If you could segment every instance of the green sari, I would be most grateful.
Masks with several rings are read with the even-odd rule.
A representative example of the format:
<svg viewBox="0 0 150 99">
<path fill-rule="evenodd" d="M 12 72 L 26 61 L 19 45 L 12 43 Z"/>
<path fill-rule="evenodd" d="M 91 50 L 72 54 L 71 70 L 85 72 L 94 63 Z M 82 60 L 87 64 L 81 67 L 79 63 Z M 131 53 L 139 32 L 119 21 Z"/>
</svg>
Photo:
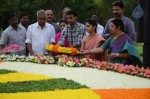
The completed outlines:
<svg viewBox="0 0 150 99">
<path fill-rule="evenodd" d="M 104 50 L 105 50 L 109 49 L 109 53 L 107 54 L 116 53 L 127 53 L 132 56 L 130 57 L 132 58 L 127 59 L 117 58 L 111 59 L 110 62 L 115 63 L 120 63 L 126 65 L 142 66 L 142 63 L 140 59 L 138 51 L 134 44 L 134 43 L 130 37 L 126 34 L 123 34 L 121 35 L 117 38 L 116 38 L 113 36 L 109 37 L 105 43 L 100 47 Z"/>
</svg>

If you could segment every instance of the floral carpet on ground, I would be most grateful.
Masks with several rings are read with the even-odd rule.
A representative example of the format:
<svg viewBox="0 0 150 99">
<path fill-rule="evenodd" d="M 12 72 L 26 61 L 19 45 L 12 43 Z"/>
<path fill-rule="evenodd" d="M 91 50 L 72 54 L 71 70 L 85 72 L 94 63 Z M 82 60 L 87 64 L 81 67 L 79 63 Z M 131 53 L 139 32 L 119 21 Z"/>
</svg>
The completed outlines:
<svg viewBox="0 0 150 99">
<path fill-rule="evenodd" d="M 100 97 L 95 93 L 91 90 L 87 88 L 83 88 L 85 87 L 80 85 L 80 86 L 76 84 L 72 84 L 72 89 L 70 88 L 66 88 L 66 89 L 60 86 L 64 86 L 64 83 L 60 81 L 59 84 L 60 82 L 59 88 L 57 85 L 57 87 L 55 86 L 57 82 L 56 81 L 52 81 L 55 83 L 51 84 L 49 82 L 49 87 L 54 87 L 57 89 L 53 89 L 51 88 L 46 90 L 47 89 L 40 89 L 37 85 L 37 88 L 33 88 L 36 86 L 31 85 L 32 81 L 37 81 L 36 84 L 42 80 L 48 79 L 48 77 L 45 77 L 41 75 L 35 75 L 24 73 L 18 73 L 12 72 L 14 73 L 7 73 L 5 74 L 1 73 L 0 76 L 1 81 L 0 82 L 0 88 L 1 86 L 0 93 L 0 98 L 3 99 L 37 99 L 51 99 L 49 98 L 56 99 L 100 99 Z M 32 88 L 36 90 L 28 90 L 28 92 L 25 92 L 26 88 L 25 87 L 34 87 Z M 67 84 L 67 86 L 69 86 L 68 84 L 74 82 L 70 82 L 65 84 Z M 3 71 L 8 71 L 6 70 L 0 70 Z M 19 77 L 23 77 L 23 79 L 21 78 Z M 25 83 L 29 82 L 27 83 L 29 84 L 25 84 Z M 33 80 L 30 79 L 33 78 Z M 64 81 L 67 82 L 67 81 L 68 80 Z M 24 84 L 25 86 L 23 88 Z M 20 89 L 21 87 L 22 89 L 22 90 Z M 49 79 L 51 79 L 50 77 Z M 78 87 L 75 87 L 76 86 Z M 52 92 L 51 90 L 52 89 Z"/>
<path fill-rule="evenodd" d="M 68 80 L 64 78 L 56 78 L 52 76 L 46 76 L 20 72 L 8 70 L 1 69 L 0 72 L 0 99 L 34 99 L 32 98 L 41 99 L 51 99 L 49 98 L 56 99 L 150 99 L 150 87 L 146 88 L 138 88 L 127 89 L 118 88 L 116 89 L 112 88 L 106 89 L 102 89 L 96 88 L 98 89 L 91 89 L 87 87 L 89 86 L 83 85 L 72 80 Z M 86 59 L 86 58 L 80 60 L 76 59 L 69 58 L 64 56 L 60 56 L 55 59 L 55 61 L 52 57 L 42 56 L 37 56 L 25 58 L 23 55 L 21 58 L 17 56 L 12 57 L 8 56 L 2 56 L 6 58 L 1 58 L 0 65 L 4 63 L 6 61 L 20 61 L 33 62 L 38 63 L 37 65 L 41 63 L 48 64 L 55 63 L 57 60 L 57 64 L 62 66 L 65 67 L 83 67 L 83 66 L 92 68 L 96 68 L 102 70 L 109 70 L 117 72 L 122 73 L 133 75 L 136 75 L 140 77 L 145 77 L 145 79 L 149 79 L 149 68 L 145 69 L 146 68 L 141 68 L 130 66 L 124 66 L 120 64 L 113 64 L 105 62 L 96 62 L 90 59 Z"/>
<path fill-rule="evenodd" d="M 32 98 L 41 99 L 47 99 L 51 98 L 56 99 L 149 99 L 150 97 L 150 88 L 131 89 L 95 89 L 83 88 L 77 89 L 79 88 L 73 89 L 67 89 L 63 90 L 63 89 L 48 90 L 44 91 L 39 91 L 42 89 L 38 88 L 34 91 L 22 92 L 23 91 L 14 92 L 14 88 L 17 90 L 19 90 L 19 81 L 21 84 L 22 89 L 25 82 L 31 82 L 25 86 L 33 88 L 32 87 L 30 83 L 32 82 L 31 78 L 33 78 L 33 81 L 37 81 L 36 84 L 39 81 L 49 79 L 55 79 L 53 78 L 49 78 L 45 76 L 41 75 L 29 74 L 30 73 L 13 72 L 1 73 L 3 71 L 9 71 L 7 70 L 0 70 L 0 79 L 1 79 L 0 84 L 1 87 L 0 92 L 0 98 L 3 99 L 34 99 Z M 5 84 L 7 86 L 2 86 Z M 23 77 L 23 79 L 19 78 L 22 77 Z M 9 90 L 9 92 L 7 91 L 5 90 Z M 13 79 L 9 78 L 12 77 Z M 25 88 L 23 89 L 24 91 L 25 89 Z M 10 84 L 11 82 L 11 86 Z M 13 88 L 12 86 L 13 84 Z M 62 84 L 61 86 L 63 86 Z M 34 85 L 33 87 L 35 87 Z M 11 89 L 12 87 L 12 91 Z"/>
</svg>

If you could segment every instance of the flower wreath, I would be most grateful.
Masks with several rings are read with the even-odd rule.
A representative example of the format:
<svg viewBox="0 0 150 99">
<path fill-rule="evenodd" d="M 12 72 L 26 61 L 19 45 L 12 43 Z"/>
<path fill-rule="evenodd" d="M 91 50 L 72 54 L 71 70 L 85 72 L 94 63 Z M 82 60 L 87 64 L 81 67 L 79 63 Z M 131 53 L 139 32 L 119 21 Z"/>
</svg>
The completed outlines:
<svg viewBox="0 0 150 99">
<path fill-rule="evenodd" d="M 51 51 L 57 53 L 62 53 L 74 55 L 78 54 L 78 50 L 76 48 L 68 47 L 62 47 L 58 45 L 49 44 L 47 45 L 46 46 L 46 50 Z"/>
</svg>

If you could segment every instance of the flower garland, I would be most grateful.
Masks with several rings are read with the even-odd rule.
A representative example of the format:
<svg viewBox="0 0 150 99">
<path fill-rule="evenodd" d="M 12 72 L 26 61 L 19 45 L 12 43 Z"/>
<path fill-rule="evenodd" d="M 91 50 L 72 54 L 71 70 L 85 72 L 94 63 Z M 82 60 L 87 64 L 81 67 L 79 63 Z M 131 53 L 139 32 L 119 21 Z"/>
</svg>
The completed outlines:
<svg viewBox="0 0 150 99">
<path fill-rule="evenodd" d="M 57 53 L 63 53 L 68 54 L 75 55 L 79 52 L 78 51 L 76 48 L 72 48 L 62 47 L 58 45 L 57 45 L 50 44 L 46 45 L 46 50 L 51 51 Z"/>
</svg>

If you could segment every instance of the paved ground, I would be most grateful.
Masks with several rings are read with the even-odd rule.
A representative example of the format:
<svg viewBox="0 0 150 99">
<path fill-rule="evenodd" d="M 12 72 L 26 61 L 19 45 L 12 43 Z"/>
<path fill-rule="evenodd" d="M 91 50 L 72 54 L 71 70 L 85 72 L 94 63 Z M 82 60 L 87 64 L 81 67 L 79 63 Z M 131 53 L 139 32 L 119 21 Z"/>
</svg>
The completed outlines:
<svg viewBox="0 0 150 99">
<path fill-rule="evenodd" d="M 89 68 L 85 68 L 81 67 L 79 68 L 63 67 L 53 64 L 50 65 L 40 64 L 20 62 L 2 62 L 4 63 L 0 63 L 0 69 L 4 69 L 15 70 L 23 72 L 38 74 L 40 74 L 56 78 L 62 78 L 71 79 L 82 84 L 84 84 L 91 88 L 92 89 L 103 89 L 120 88 L 150 88 L 150 79 L 141 78 L 141 77 L 132 76 L 124 74 L 121 74 L 109 71 L 100 70 Z"/>
</svg>

